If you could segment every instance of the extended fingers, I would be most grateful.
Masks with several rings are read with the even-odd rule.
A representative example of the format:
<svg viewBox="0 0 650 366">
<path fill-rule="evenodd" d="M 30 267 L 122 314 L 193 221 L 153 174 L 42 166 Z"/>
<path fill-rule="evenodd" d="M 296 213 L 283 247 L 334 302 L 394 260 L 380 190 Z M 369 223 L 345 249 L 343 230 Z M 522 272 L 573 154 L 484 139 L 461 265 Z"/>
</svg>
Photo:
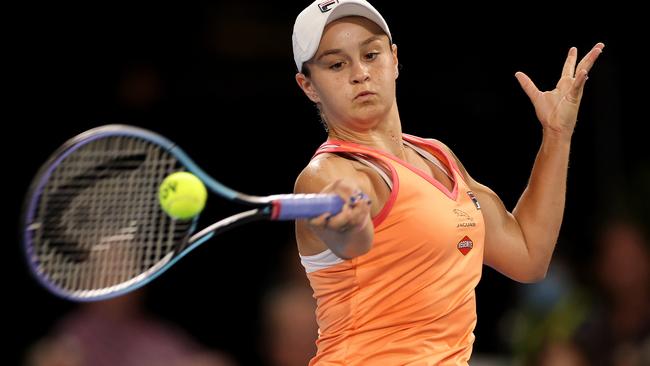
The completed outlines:
<svg viewBox="0 0 650 366">
<path fill-rule="evenodd" d="M 579 101 L 586 81 L 588 79 L 588 75 L 586 70 L 582 69 L 577 72 L 575 80 L 567 97 L 570 102 L 575 103 Z"/>
<path fill-rule="evenodd" d="M 584 69 L 589 72 L 595 61 L 602 52 L 605 45 L 599 42 L 584 56 L 576 68 L 577 52 L 577 47 L 571 47 L 568 54 L 563 67 L 562 73 L 562 77 L 577 77 L 577 71 Z"/>
<path fill-rule="evenodd" d="M 583 58 L 578 65 L 576 69 L 576 78 L 579 72 L 584 69 L 588 73 L 591 69 L 597 59 L 603 51 L 603 48 L 606 46 L 602 43 L 597 43 Z"/>
<path fill-rule="evenodd" d="M 572 77 L 574 76 L 575 68 L 577 57 L 577 48 L 575 47 L 571 47 L 568 54 L 563 67 L 562 73 L 562 77 Z"/>
<path fill-rule="evenodd" d="M 569 101 L 574 102 L 579 101 L 586 81 L 588 78 L 588 74 L 590 70 L 594 64 L 596 60 L 602 52 L 604 47 L 604 43 L 597 43 L 587 55 L 585 55 L 578 65 L 575 74 L 575 79 L 572 86 L 568 96 Z"/>
</svg>

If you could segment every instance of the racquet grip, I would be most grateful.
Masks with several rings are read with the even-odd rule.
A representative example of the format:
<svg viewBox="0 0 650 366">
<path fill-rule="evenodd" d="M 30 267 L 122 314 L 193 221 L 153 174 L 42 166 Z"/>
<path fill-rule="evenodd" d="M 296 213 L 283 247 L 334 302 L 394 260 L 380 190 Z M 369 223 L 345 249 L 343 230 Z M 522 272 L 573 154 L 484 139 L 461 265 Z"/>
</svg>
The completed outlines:
<svg viewBox="0 0 650 366">
<path fill-rule="evenodd" d="M 342 210 L 344 203 L 343 199 L 339 196 L 334 194 L 291 194 L 283 197 L 282 195 L 274 197 L 273 204 L 273 210 L 272 219 L 277 220 L 289 220 L 311 218 L 327 213 L 334 215 L 338 213 Z"/>
</svg>

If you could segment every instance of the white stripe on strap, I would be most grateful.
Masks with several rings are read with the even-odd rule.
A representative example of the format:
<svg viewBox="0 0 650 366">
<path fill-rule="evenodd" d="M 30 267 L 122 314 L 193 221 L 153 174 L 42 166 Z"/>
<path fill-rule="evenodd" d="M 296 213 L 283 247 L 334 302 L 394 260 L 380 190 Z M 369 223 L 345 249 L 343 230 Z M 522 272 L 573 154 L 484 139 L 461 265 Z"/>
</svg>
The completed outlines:
<svg viewBox="0 0 650 366">
<path fill-rule="evenodd" d="M 439 159 L 434 156 L 434 155 L 423 149 L 405 140 L 404 139 L 404 144 L 410 147 L 424 158 L 432 163 L 440 169 L 446 175 L 453 181 L 455 181 L 448 169 L 441 163 Z"/>
</svg>

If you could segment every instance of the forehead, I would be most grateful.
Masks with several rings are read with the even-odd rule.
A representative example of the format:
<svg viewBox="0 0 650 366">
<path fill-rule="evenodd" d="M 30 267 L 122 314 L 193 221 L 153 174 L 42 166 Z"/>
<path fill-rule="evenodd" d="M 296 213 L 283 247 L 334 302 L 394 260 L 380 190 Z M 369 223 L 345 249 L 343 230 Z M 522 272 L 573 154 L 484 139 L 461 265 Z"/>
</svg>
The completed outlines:
<svg viewBox="0 0 650 366">
<path fill-rule="evenodd" d="M 377 24 L 366 18 L 355 16 L 351 16 L 335 20 L 327 25 L 324 30 L 317 53 L 332 48 L 343 48 L 351 43 L 355 45 L 364 40 L 375 35 L 382 35 L 388 41 L 388 37 Z"/>
</svg>

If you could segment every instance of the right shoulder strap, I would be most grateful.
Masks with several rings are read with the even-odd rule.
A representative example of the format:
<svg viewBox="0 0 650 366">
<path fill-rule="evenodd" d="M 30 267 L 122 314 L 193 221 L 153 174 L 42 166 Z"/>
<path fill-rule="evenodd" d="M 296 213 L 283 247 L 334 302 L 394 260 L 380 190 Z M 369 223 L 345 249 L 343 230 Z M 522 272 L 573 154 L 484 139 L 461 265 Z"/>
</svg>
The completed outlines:
<svg viewBox="0 0 650 366">
<path fill-rule="evenodd" d="M 339 144 L 328 141 L 319 147 L 312 158 L 312 160 L 317 156 L 324 153 L 331 153 L 338 154 L 357 161 L 362 164 L 376 171 L 388 186 L 390 190 L 393 190 L 393 179 L 387 174 L 387 170 L 392 171 L 391 167 L 382 167 L 380 163 L 389 164 L 378 154 L 373 153 L 372 151 L 343 144 Z"/>
</svg>

